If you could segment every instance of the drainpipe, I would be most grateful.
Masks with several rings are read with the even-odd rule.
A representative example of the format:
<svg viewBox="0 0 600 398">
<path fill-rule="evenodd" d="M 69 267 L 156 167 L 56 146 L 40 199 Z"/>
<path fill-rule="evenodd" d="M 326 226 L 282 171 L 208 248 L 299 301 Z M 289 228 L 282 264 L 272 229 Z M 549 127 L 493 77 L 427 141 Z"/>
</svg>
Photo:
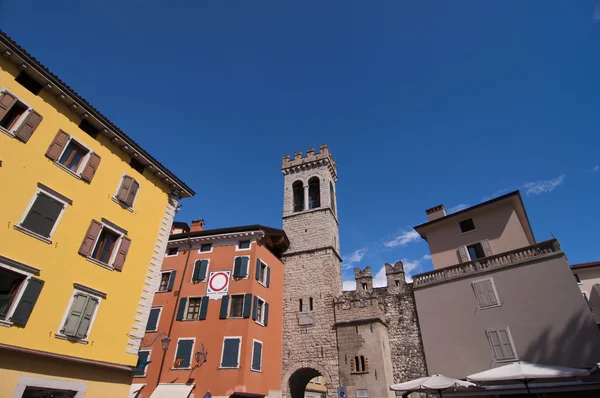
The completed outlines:
<svg viewBox="0 0 600 398">
<path fill-rule="evenodd" d="M 183 273 L 181 277 L 181 281 L 179 285 L 179 288 L 176 299 L 173 313 L 172 317 L 167 334 L 167 337 L 171 338 L 170 337 L 173 325 L 175 321 L 177 311 L 181 293 L 183 283 L 189 261 L 190 256 L 192 247 L 191 239 L 188 236 L 188 243 L 189 247 L 188 252 L 184 266 Z M 166 350 L 163 350 L 163 354 L 156 385 L 158 386 L 160 384 L 160 380 L 162 373 L 166 352 Z"/>
</svg>

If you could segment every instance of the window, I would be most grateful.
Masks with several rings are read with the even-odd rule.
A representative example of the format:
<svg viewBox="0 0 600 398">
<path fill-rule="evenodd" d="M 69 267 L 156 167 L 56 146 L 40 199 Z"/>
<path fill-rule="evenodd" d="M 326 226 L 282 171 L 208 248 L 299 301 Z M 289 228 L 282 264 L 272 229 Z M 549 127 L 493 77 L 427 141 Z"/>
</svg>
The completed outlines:
<svg viewBox="0 0 600 398">
<path fill-rule="evenodd" d="M 201 303 L 201 298 L 189 298 L 188 301 L 188 306 L 185 319 L 190 320 L 195 320 L 199 318 L 200 309 Z"/>
<path fill-rule="evenodd" d="M 308 181 L 309 193 L 309 209 L 320 208 L 320 181 L 318 177 L 313 177 Z"/>
<path fill-rule="evenodd" d="M 212 244 L 210 243 L 206 244 L 202 244 L 200 250 L 200 252 L 211 252 L 212 250 Z"/>
<path fill-rule="evenodd" d="M 37 81 L 32 77 L 25 71 L 21 71 L 15 79 L 20 84 L 35 95 L 37 95 L 42 91 L 43 85 Z"/>
<path fill-rule="evenodd" d="M 579 274 L 574 274 L 574 276 L 576 280 L 577 283 L 580 284 L 582 283 L 579 276 L 577 275 Z"/>
<path fill-rule="evenodd" d="M 400 280 L 395 280 L 395 286 L 398 287 L 400 286 Z"/>
<path fill-rule="evenodd" d="M 501 327 L 494 329 L 490 329 L 486 331 L 487 336 L 491 347 L 494 358 L 497 362 L 506 361 L 513 361 L 518 359 L 516 353 L 510 332 L 508 327 Z"/>
<path fill-rule="evenodd" d="M 474 223 L 472 219 L 469 219 L 459 222 L 459 226 L 461 230 L 462 233 L 468 232 L 474 230 L 475 228 Z"/>
<path fill-rule="evenodd" d="M 250 241 L 248 240 L 244 241 L 240 241 L 238 244 L 238 249 L 240 250 L 245 249 L 249 249 L 250 247 Z"/>
<path fill-rule="evenodd" d="M 457 254 L 460 262 L 462 263 L 472 261 L 483 258 L 488 257 L 493 255 L 490 244 L 488 240 L 484 240 L 468 246 L 462 246 L 457 249 Z"/>
<path fill-rule="evenodd" d="M 255 276 L 257 281 L 266 287 L 269 287 L 270 283 L 270 267 L 269 267 L 263 262 L 259 259 L 257 259 L 256 264 L 256 274 Z"/>
<path fill-rule="evenodd" d="M 483 309 L 493 307 L 500 305 L 497 293 L 492 278 L 481 280 L 472 282 L 472 287 L 478 302 L 479 308 Z"/>
<path fill-rule="evenodd" d="M 208 296 L 202 297 L 185 297 L 180 299 L 179 305 L 176 317 L 176 321 L 191 320 L 205 320 L 207 315 L 208 305 Z"/>
<path fill-rule="evenodd" d="M 361 356 L 355 356 L 352 361 L 351 366 L 352 370 L 351 368 L 352 373 L 363 373 L 367 372 L 367 361 L 363 355 L 359 355 Z"/>
<path fill-rule="evenodd" d="M 252 361 L 251 366 L 251 370 L 256 371 L 261 371 L 262 369 L 262 353 L 263 343 L 257 340 L 254 340 L 253 343 Z"/>
<path fill-rule="evenodd" d="M 161 277 L 158 292 L 172 291 L 176 274 L 176 271 L 164 271 L 162 272 L 161 273 Z"/>
<path fill-rule="evenodd" d="M 152 308 L 151 308 L 148 320 L 145 331 L 157 331 L 161 312 L 162 311 L 162 307 L 154 307 Z"/>
<path fill-rule="evenodd" d="M 368 287 L 367 283 L 362 283 L 362 288 L 365 292 L 366 291 Z"/>
<path fill-rule="evenodd" d="M 136 180 L 129 176 L 125 175 L 122 178 L 121 183 L 115 195 L 115 199 L 120 203 L 128 207 L 128 208 L 132 208 L 134 204 L 140 185 Z"/>
<path fill-rule="evenodd" d="M 136 159 L 135 158 L 131 158 L 129 165 L 135 170 L 142 175 L 145 168 L 145 166 Z"/>
<path fill-rule="evenodd" d="M 485 254 L 482 246 L 481 243 L 476 243 L 476 244 L 468 246 L 467 247 L 468 252 L 471 260 L 476 260 L 476 259 L 485 257 Z"/>
<path fill-rule="evenodd" d="M 80 123 L 79 124 L 79 128 L 93 138 L 96 139 L 99 134 L 99 130 L 95 127 L 89 122 L 86 119 L 82 119 Z"/>
<path fill-rule="evenodd" d="M 236 279 L 243 279 L 247 277 L 248 275 L 248 269 L 249 257 L 245 256 L 241 257 L 236 257 L 234 261 L 233 278 Z"/>
<path fill-rule="evenodd" d="M 268 322 L 268 309 L 269 305 L 262 299 L 254 295 L 253 309 L 252 314 L 252 319 L 263 326 L 267 326 Z"/>
<path fill-rule="evenodd" d="M 313 299 L 311 296 L 309 299 L 309 310 L 312 311 L 313 311 Z"/>
<path fill-rule="evenodd" d="M 330 205 L 331 209 L 334 214 L 336 213 L 335 204 L 335 195 L 333 185 L 331 181 L 329 182 L 330 192 Z"/>
<path fill-rule="evenodd" d="M 71 200 L 46 187 L 38 183 L 38 188 L 23 217 L 18 227 L 24 229 L 44 238 L 50 238 L 52 235 L 65 209 L 67 204 L 72 204 Z"/>
<path fill-rule="evenodd" d="M 301 181 L 296 181 L 292 184 L 293 196 L 293 211 L 296 212 L 303 211 L 305 206 L 304 203 L 304 193 L 303 182 Z"/>
<path fill-rule="evenodd" d="M 301 299 L 299 299 L 299 311 L 302 312 L 303 310 L 303 300 Z"/>
<path fill-rule="evenodd" d="M 0 121 L 0 126 L 4 128 L 7 131 L 12 132 L 16 128 L 18 123 L 27 111 L 29 108 L 19 101 L 16 101 L 11 107 L 5 114 Z"/>
<path fill-rule="evenodd" d="M 136 367 L 134 370 L 133 375 L 135 377 L 142 377 L 146 376 L 146 369 L 149 363 L 150 363 L 149 359 L 150 359 L 151 350 L 141 350 L 139 351 L 138 352 L 138 359 Z"/>
<path fill-rule="evenodd" d="M 12 135 L 26 143 L 42 121 L 42 116 L 17 99 L 17 97 L 7 91 L 0 92 L 0 129 Z"/>
<path fill-rule="evenodd" d="M 224 339 L 222 352 L 221 363 L 220 368 L 239 368 L 239 357 L 241 341 L 241 337 L 225 337 Z"/>
<path fill-rule="evenodd" d="M 244 295 L 232 295 L 230 301 L 229 318 L 240 318 L 243 316 L 244 302 Z"/>
<path fill-rule="evenodd" d="M 191 366 L 191 358 L 193 350 L 194 343 L 194 339 L 179 339 L 178 341 L 176 353 L 174 361 L 173 368 L 185 369 L 189 369 Z"/>
<path fill-rule="evenodd" d="M 38 272 L 38 270 L 32 268 L 27 270 L 3 265 L 0 268 L 0 323 L 7 324 L 12 324 L 20 326 L 25 326 L 41 292 L 44 283 L 45 282 L 32 276 L 32 272 Z"/>
<path fill-rule="evenodd" d="M 125 260 L 131 244 L 131 240 L 126 235 L 127 231 L 123 229 L 103 218 L 101 222 L 92 220 L 80 249 L 79 253 L 97 264 L 121 271 L 123 268 Z"/>
<path fill-rule="evenodd" d="M 81 340 L 87 340 L 91 328 L 100 302 L 100 298 L 96 296 L 87 293 L 76 291 L 72 299 L 62 327 L 59 332 L 59 335 L 66 336 L 70 338 Z"/>
<path fill-rule="evenodd" d="M 101 159 L 99 155 L 92 151 L 60 129 L 46 152 L 46 156 L 54 161 L 59 165 L 84 181 L 91 182 L 99 166 Z"/>
<path fill-rule="evenodd" d="M 167 251 L 167 256 L 174 256 L 178 254 L 178 248 L 176 247 L 174 248 L 168 248 Z"/>
<path fill-rule="evenodd" d="M 206 280 L 209 262 L 209 260 L 197 260 L 195 263 L 192 277 L 192 281 L 195 282 L 201 282 Z"/>
<path fill-rule="evenodd" d="M 356 389 L 356 398 L 367 398 L 369 397 L 368 393 L 368 389 Z"/>
</svg>

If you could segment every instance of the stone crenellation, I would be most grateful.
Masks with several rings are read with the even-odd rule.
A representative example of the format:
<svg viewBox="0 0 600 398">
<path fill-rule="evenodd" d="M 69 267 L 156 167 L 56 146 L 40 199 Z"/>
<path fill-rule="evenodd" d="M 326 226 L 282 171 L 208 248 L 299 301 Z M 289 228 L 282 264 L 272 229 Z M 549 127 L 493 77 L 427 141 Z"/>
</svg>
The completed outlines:
<svg viewBox="0 0 600 398">
<path fill-rule="evenodd" d="M 284 175 L 296 173 L 307 170 L 324 167 L 329 171 L 334 181 L 337 181 L 337 167 L 329 150 L 327 145 L 321 145 L 318 153 L 317 154 L 313 148 L 308 149 L 305 156 L 304 156 L 302 151 L 296 152 L 295 151 L 293 160 L 289 155 L 282 156 L 282 171 Z"/>
</svg>

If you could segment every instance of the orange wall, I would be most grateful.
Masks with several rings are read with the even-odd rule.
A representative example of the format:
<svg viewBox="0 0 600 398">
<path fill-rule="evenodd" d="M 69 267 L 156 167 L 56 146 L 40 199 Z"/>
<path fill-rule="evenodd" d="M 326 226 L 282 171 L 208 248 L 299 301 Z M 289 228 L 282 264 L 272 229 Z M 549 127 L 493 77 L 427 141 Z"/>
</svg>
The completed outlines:
<svg viewBox="0 0 600 398">
<path fill-rule="evenodd" d="M 212 253 L 199 253 L 198 246 L 193 247 L 189 256 L 188 265 L 184 276 L 184 267 L 189 252 L 187 244 L 180 248 L 177 256 L 165 257 L 162 270 L 177 270 L 175 283 L 171 292 L 156 292 L 153 306 L 163 306 L 158 325 L 158 332 L 146 332 L 146 340 L 150 341 L 161 332 L 168 332 L 173 315 L 177 310 L 177 295 L 181 288 L 181 298 L 205 296 L 207 281 L 191 284 L 194 262 L 199 259 L 210 259 L 207 275 L 216 270 L 233 271 L 234 257 L 242 255 L 249 255 L 250 259 L 247 279 L 231 280 L 228 294 L 251 293 L 260 297 L 269 303 L 269 319 L 266 327 L 257 324 L 252 318 L 244 319 L 219 319 L 221 300 L 209 300 L 206 320 L 184 321 L 175 321 L 170 334 L 171 342 L 165 355 L 161 383 L 186 383 L 190 377 L 196 385 L 194 392 L 196 397 L 200 397 L 209 390 L 213 396 L 227 396 L 236 391 L 267 395 L 269 389 L 279 390 L 280 385 L 282 337 L 283 264 L 265 247 L 253 241 L 249 250 L 236 250 L 237 241 L 230 244 L 213 243 Z M 209 359 L 202 367 L 191 370 L 171 370 L 175 356 L 178 338 L 191 338 L 196 337 L 194 352 L 203 343 L 209 354 Z M 242 336 L 239 369 L 219 369 L 223 340 L 224 336 Z M 153 345 L 146 378 L 134 378 L 134 383 L 148 383 L 144 390 L 144 397 L 149 396 L 155 387 L 163 352 L 161 346 L 162 335 Z M 270 267 L 270 285 L 268 289 L 257 282 L 255 278 L 256 256 Z M 250 371 L 254 338 L 263 342 L 262 365 L 262 372 Z M 192 367 L 196 364 L 192 355 Z"/>
</svg>

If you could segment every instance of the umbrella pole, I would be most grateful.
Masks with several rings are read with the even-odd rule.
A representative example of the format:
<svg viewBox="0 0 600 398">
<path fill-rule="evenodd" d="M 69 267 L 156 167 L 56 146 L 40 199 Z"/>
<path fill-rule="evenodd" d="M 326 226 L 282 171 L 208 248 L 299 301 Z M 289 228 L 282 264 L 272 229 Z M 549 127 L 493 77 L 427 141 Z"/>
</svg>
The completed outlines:
<svg viewBox="0 0 600 398">
<path fill-rule="evenodd" d="M 532 396 L 531 393 L 528 383 L 528 380 L 524 380 L 524 383 L 526 387 L 529 398 L 530 397 Z"/>
<path fill-rule="evenodd" d="M 440 398 L 442 398 L 442 390 L 438 390 L 438 391 Z"/>
</svg>

